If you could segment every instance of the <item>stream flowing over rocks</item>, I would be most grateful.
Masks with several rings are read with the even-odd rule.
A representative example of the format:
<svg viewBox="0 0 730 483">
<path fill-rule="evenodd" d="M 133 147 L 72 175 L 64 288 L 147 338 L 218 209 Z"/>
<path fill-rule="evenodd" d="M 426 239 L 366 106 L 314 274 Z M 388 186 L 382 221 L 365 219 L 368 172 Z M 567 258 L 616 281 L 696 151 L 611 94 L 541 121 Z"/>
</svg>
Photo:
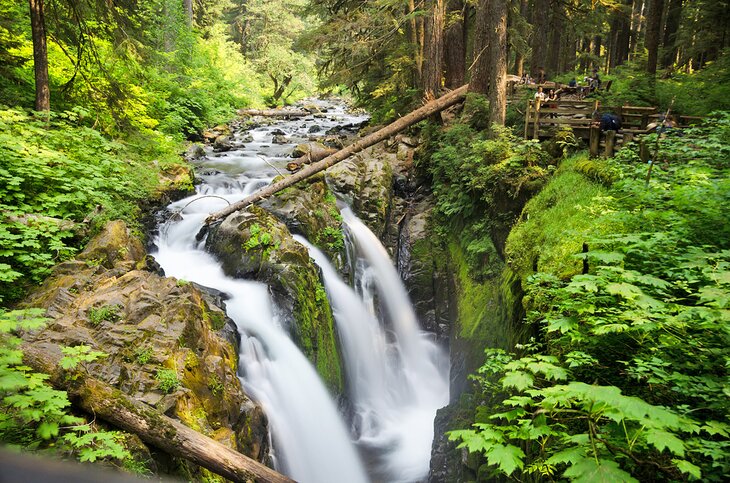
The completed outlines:
<svg viewBox="0 0 730 483">
<path fill-rule="evenodd" d="M 449 403 L 449 359 L 446 349 L 453 309 L 450 278 L 427 230 L 432 203 L 412 173 L 413 150 L 419 142 L 401 135 L 364 151 L 331 168 L 203 230 L 203 221 L 209 214 L 239 200 L 285 173 L 289 161 L 309 149 L 337 148 L 352 141 L 368 116 L 350 113 L 341 102 L 314 100 L 302 106 L 313 114 L 295 119 L 243 118 L 205 133 L 206 145 L 193 145 L 186 154 L 195 171 L 196 189 L 158 213 L 149 255 L 122 222 L 112 222 L 76 260 L 59 265 L 44 285 L 29 298 L 28 305 L 47 307 L 52 324 L 25 339 L 57 352 L 62 345 L 86 344 L 110 355 L 90 365 L 97 377 L 205 434 L 305 483 L 420 482 L 428 479 L 436 411 Z M 162 473 L 181 466 L 139 442 L 139 447 Z M 180 384 L 171 390 L 161 390 L 160 374 L 174 374 Z M 185 478 L 204 479 L 208 471 L 185 463 Z"/>
<path fill-rule="evenodd" d="M 274 467 L 302 482 L 382 481 L 395 482 L 422 482 L 428 475 L 435 412 L 449 402 L 448 357 L 432 332 L 424 332 L 390 253 L 397 254 L 406 207 L 393 201 L 396 178 L 410 159 L 405 151 L 398 152 L 399 142 L 370 149 L 255 206 L 236 213 L 199 234 L 203 218 L 276 179 L 284 171 L 292 154 L 300 156 L 305 142 L 318 141 L 333 147 L 332 137 L 345 144 L 368 118 L 349 114 L 340 104 L 318 101 L 309 106 L 325 113 L 256 126 L 257 118 L 230 132 L 227 151 L 214 148 L 194 162 L 200 179 L 196 195 L 168 206 L 172 220 L 161 227 L 154 256 L 167 274 L 213 288 L 226 294 L 226 312 L 235 322 L 241 335 L 239 373 L 247 393 L 262 405 L 270 421 Z M 390 238 L 391 253 L 379 241 Z"/>
</svg>

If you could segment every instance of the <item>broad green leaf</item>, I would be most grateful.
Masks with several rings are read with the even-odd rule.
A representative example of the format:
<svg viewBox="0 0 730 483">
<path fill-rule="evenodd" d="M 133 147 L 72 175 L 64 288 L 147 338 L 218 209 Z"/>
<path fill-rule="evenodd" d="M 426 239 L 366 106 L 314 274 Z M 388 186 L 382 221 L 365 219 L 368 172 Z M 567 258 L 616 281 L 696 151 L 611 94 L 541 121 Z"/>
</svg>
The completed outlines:
<svg viewBox="0 0 730 483">
<path fill-rule="evenodd" d="M 509 371 L 501 380 L 502 385 L 505 389 L 512 387 L 520 391 L 524 390 L 532 386 L 534 382 L 534 377 L 530 374 L 524 371 Z"/>
<path fill-rule="evenodd" d="M 496 444 L 485 453 L 489 464 L 498 466 L 500 470 L 510 475 L 518 468 L 522 469 L 524 467 L 524 463 L 522 459 L 525 455 L 521 449 L 516 446 L 510 444 L 506 445 Z"/>
<path fill-rule="evenodd" d="M 678 469 L 684 474 L 688 474 L 697 479 L 701 479 L 702 475 L 700 467 L 697 466 L 689 462 L 689 461 L 677 459 L 673 459 L 672 462 L 674 462 Z"/>
<path fill-rule="evenodd" d="M 572 464 L 585 458 L 587 449 L 585 446 L 573 446 L 558 452 L 549 457 L 546 461 L 547 464 L 556 465 L 563 463 L 568 463 Z"/>
<path fill-rule="evenodd" d="M 661 452 L 666 448 L 667 449 L 674 454 L 680 456 L 684 456 L 685 452 L 684 443 L 672 433 L 654 428 L 647 428 L 645 432 L 646 441 L 654 446 Z"/>
<path fill-rule="evenodd" d="M 37 430 L 37 434 L 43 439 L 49 439 L 58 435 L 59 431 L 58 424 L 51 422 L 47 422 L 44 421 L 38 426 Z"/>
<path fill-rule="evenodd" d="M 576 483 L 638 483 L 638 481 L 619 467 L 618 463 L 612 460 L 600 459 L 597 462 L 594 458 L 586 457 L 579 460 L 564 471 L 564 475 Z"/>
</svg>

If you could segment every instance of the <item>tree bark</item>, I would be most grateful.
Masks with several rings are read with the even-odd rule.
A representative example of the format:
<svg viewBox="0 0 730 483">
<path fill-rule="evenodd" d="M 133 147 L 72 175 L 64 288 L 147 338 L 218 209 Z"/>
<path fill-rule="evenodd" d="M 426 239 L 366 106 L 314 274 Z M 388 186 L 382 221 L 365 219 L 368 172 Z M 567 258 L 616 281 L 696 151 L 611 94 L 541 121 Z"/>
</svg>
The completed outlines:
<svg viewBox="0 0 730 483">
<path fill-rule="evenodd" d="M 48 68 L 47 45 L 44 15 L 44 7 L 43 0 L 29 0 L 33 47 L 33 51 L 35 78 L 35 111 L 50 111 L 50 94 Z"/>
<path fill-rule="evenodd" d="M 184 7 L 186 16 L 186 19 L 188 23 L 188 26 L 192 26 L 193 22 L 193 0 L 183 0 Z"/>
<path fill-rule="evenodd" d="M 448 20 L 451 22 L 447 25 L 444 37 L 444 68 L 445 86 L 451 89 L 457 88 L 465 83 L 466 59 L 466 33 L 465 8 L 463 0 L 451 0 L 449 7 L 449 11 Z"/>
<path fill-rule="evenodd" d="M 549 48 L 546 66 L 546 71 L 554 75 L 560 72 L 560 57 L 562 49 L 562 38 L 565 34 L 564 30 L 564 18 L 565 14 L 561 3 L 557 2 L 552 6 L 550 18 L 550 37 Z"/>
<path fill-rule="evenodd" d="M 422 87 L 427 99 L 435 98 L 437 96 L 441 86 L 442 72 L 442 64 L 444 49 L 444 44 L 443 40 L 445 16 L 445 0 L 432 0 L 432 8 L 430 17 L 426 20 L 425 34 L 424 59 L 422 77 L 423 84 Z"/>
<path fill-rule="evenodd" d="M 647 60 L 647 73 L 652 76 L 656 76 L 659 44 L 660 42 L 660 32 L 664 0 L 649 0 L 649 9 L 647 17 L 646 40 L 645 42 L 648 55 Z"/>
<path fill-rule="evenodd" d="M 49 348 L 47 344 L 23 345 L 24 362 L 36 371 L 51 375 L 49 381 L 56 387 L 67 391 L 71 400 L 84 410 L 126 431 L 135 433 L 144 441 L 170 454 L 184 458 L 234 482 L 247 482 L 253 479 L 257 481 L 276 483 L 294 483 L 291 479 L 240 453 L 217 442 L 158 412 L 150 406 L 135 400 L 105 383 L 88 376 L 80 375 L 74 379 L 66 376 L 70 375 L 59 368 L 58 359 L 50 354 L 61 353 L 58 349 Z"/>
<path fill-rule="evenodd" d="M 535 0 L 534 4 L 533 21 L 532 54 L 530 62 L 530 73 L 533 78 L 538 78 L 540 69 L 545 67 L 545 63 L 548 55 L 548 40 L 549 34 L 548 30 L 549 24 L 550 4 L 550 0 Z"/>
<path fill-rule="evenodd" d="M 489 87 L 490 66 L 489 65 L 490 56 L 489 49 L 489 2 L 492 0 L 479 0 L 476 11 L 475 20 L 474 49 L 474 60 L 471 69 L 472 70 L 469 83 L 469 91 L 481 94 L 487 94 Z"/>
<path fill-rule="evenodd" d="M 490 105 L 490 125 L 495 124 L 504 125 L 506 114 L 506 102 L 507 98 L 506 91 L 507 59 L 507 32 L 508 0 L 489 0 L 489 16 L 492 24 L 489 30 L 489 39 L 490 62 L 491 69 L 489 95 Z"/>
<path fill-rule="evenodd" d="M 328 168 L 364 149 L 378 143 L 416 123 L 461 101 L 467 92 L 468 85 L 464 85 L 406 115 L 383 128 L 365 137 L 318 162 L 309 165 L 296 173 L 286 177 L 278 182 L 261 189 L 238 202 L 220 211 L 214 213 L 206 218 L 205 224 L 209 224 L 222 219 L 234 212 L 242 209 L 251 204 L 266 198 L 296 183 Z"/>
<path fill-rule="evenodd" d="M 666 68 L 671 66 L 677 59 L 678 48 L 677 43 L 677 35 L 680 25 L 683 5 L 681 0 L 669 0 L 667 16 L 663 38 L 663 44 L 666 50 L 662 59 L 662 66 Z"/>
</svg>

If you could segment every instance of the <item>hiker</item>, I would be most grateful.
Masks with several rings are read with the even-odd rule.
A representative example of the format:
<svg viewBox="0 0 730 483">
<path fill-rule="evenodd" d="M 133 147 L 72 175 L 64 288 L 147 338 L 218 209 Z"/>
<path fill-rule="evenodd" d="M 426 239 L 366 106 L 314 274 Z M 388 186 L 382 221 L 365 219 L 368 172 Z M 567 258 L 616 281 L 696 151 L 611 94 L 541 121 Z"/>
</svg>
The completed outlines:
<svg viewBox="0 0 730 483">
<path fill-rule="evenodd" d="M 547 100 L 547 97 L 543 90 L 543 86 L 538 86 L 537 91 L 534 96 L 535 101 L 539 101 L 541 103 Z"/>
<path fill-rule="evenodd" d="M 620 117 L 612 113 L 604 113 L 600 118 L 600 128 L 602 132 L 611 131 L 619 131 L 622 125 Z"/>
<path fill-rule="evenodd" d="M 538 85 L 543 84 L 546 80 L 546 76 L 545 72 L 544 67 L 539 67 L 538 72 L 537 83 Z"/>
</svg>

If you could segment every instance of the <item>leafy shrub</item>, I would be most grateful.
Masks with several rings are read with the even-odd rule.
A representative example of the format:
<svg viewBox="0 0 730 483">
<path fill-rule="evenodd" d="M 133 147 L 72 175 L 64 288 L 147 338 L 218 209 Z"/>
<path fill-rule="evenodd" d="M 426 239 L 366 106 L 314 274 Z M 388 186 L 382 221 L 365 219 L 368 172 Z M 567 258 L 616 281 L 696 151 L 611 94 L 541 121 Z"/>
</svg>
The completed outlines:
<svg viewBox="0 0 730 483">
<path fill-rule="evenodd" d="M 730 333 L 725 329 L 730 321 L 730 235 L 723 208 L 730 200 L 727 153 L 720 140 L 728 134 L 725 114 L 708 127 L 684 130 L 682 137 L 666 136 L 659 140 L 664 166 L 656 168 L 651 182 L 646 185 L 646 166 L 633 163 L 633 153 L 621 153 L 614 167 L 621 174 L 610 187 L 592 185 L 571 191 L 582 163 L 568 159 L 549 186 L 525 207 L 531 216 L 522 220 L 507 242 L 508 261 L 523 273 L 525 320 L 539 331 L 539 341 L 521 347 L 518 355 L 488 348 L 486 361 L 475 377 L 484 395 L 472 428 L 450 433 L 466 448 L 483 456 L 494 474 L 509 475 L 517 479 L 545 478 L 578 481 L 631 481 L 700 479 L 704 481 L 723 481 L 730 468 L 730 410 L 727 381 L 730 356 Z M 538 272 L 531 274 L 530 256 L 539 253 Z M 575 217 L 563 208 L 582 205 Z"/>
<path fill-rule="evenodd" d="M 73 454 L 81 461 L 95 461 L 99 459 L 109 459 L 124 460 L 130 456 L 120 441 L 121 433 L 100 430 L 91 423 L 86 423 L 83 419 L 73 415 L 69 411 L 70 403 L 66 392 L 53 389 L 46 382 L 48 375 L 37 373 L 23 364 L 20 339 L 13 334 L 20 330 L 33 330 L 42 327 L 46 321 L 40 309 L 0 312 L 0 441 L 30 450 L 50 448 Z M 90 350 L 87 345 L 64 349 L 65 356 L 61 362 L 62 367 L 72 369 L 78 365 L 93 361 L 104 354 Z"/>
<path fill-rule="evenodd" d="M 116 305 L 105 305 L 101 307 L 93 307 L 89 309 L 88 314 L 89 320 L 92 325 L 97 326 L 104 321 L 113 322 L 119 320 L 120 316 L 119 309 L 120 311 L 120 306 Z"/>
<path fill-rule="evenodd" d="M 181 384 L 177 376 L 177 374 L 174 370 L 166 369 L 158 369 L 156 373 L 155 377 L 158 382 L 158 388 L 162 391 L 166 393 L 171 393 L 175 391 Z"/>
</svg>

